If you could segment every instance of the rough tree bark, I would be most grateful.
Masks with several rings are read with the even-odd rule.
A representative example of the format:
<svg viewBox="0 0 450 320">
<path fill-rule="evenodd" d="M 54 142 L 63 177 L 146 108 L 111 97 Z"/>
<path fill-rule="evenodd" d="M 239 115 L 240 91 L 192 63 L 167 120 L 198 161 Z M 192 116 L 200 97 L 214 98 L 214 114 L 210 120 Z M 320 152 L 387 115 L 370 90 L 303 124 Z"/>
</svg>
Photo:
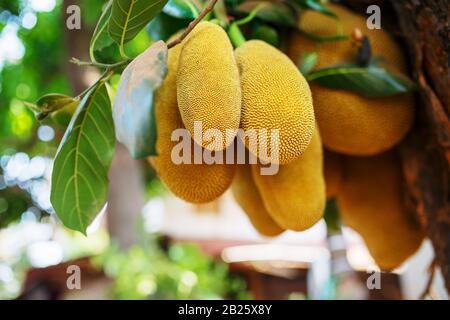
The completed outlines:
<svg viewBox="0 0 450 320">
<path fill-rule="evenodd" d="M 381 9 L 383 27 L 391 27 L 391 31 L 403 42 L 409 60 L 411 75 L 419 85 L 417 109 L 417 120 L 412 131 L 399 148 L 402 156 L 403 166 L 408 196 L 408 205 L 414 209 L 426 229 L 427 233 L 433 244 L 435 250 L 437 263 L 441 267 L 447 290 L 450 293 L 450 123 L 449 119 L 450 107 L 450 2 L 446 0 L 380 0 L 376 1 L 362 0 L 346 0 L 345 3 L 363 13 L 369 4 L 379 5 Z"/>
</svg>

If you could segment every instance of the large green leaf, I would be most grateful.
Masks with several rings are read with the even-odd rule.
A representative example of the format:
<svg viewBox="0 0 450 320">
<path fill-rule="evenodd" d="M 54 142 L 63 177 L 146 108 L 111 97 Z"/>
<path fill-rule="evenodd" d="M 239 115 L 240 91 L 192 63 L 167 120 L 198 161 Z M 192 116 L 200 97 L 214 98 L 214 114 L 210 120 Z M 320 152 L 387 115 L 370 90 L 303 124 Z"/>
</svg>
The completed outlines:
<svg viewBox="0 0 450 320">
<path fill-rule="evenodd" d="M 167 72 L 167 45 L 162 41 L 158 41 L 131 62 L 124 71 L 121 76 L 114 103 L 113 114 L 114 122 L 116 130 L 117 140 L 124 144 L 128 149 L 134 158 L 140 158 L 152 155 L 156 155 L 155 145 L 156 141 L 156 124 L 154 114 L 154 100 L 155 92 L 160 86 Z"/>
<path fill-rule="evenodd" d="M 147 29 L 148 33 L 152 39 L 152 40 L 156 41 L 161 40 L 166 41 L 174 34 L 180 30 L 186 28 L 192 20 L 186 19 L 179 19 L 168 15 L 162 12 L 154 18 L 149 24 Z"/>
<path fill-rule="evenodd" d="M 167 0 L 113 0 L 111 17 L 109 21 L 108 28 L 109 33 L 115 42 L 119 44 L 121 48 L 126 43 L 131 40 L 156 16 L 162 9 L 167 2 Z"/>
<path fill-rule="evenodd" d="M 104 82 L 100 82 L 82 100 L 61 142 L 54 164 L 52 175 L 51 202 L 56 213 L 66 227 L 85 233 L 88 226 L 105 205 L 107 197 L 108 181 L 108 172 L 115 149 L 115 142 L 114 127 L 110 102 Z"/>
<path fill-rule="evenodd" d="M 371 97 L 382 97 L 412 91 L 416 88 L 415 84 L 405 77 L 391 73 L 385 69 L 374 65 L 366 67 L 361 67 L 349 64 L 320 69 L 308 75 L 306 80 L 311 81 L 323 86 L 335 89 L 340 89 L 352 91 L 364 96 Z"/>
<path fill-rule="evenodd" d="M 114 42 L 113 40 L 107 31 L 107 27 L 109 23 L 111 17 L 113 0 L 110 0 L 106 5 L 98 21 L 91 40 L 90 47 L 90 55 L 92 60 L 95 60 L 94 53 L 97 51 L 101 50 L 106 47 L 110 46 Z"/>
<path fill-rule="evenodd" d="M 242 12 L 248 13 L 252 12 L 255 8 L 259 8 L 258 9 L 256 16 L 260 19 L 280 26 L 297 27 L 297 21 L 295 12 L 288 6 L 282 3 L 275 3 L 264 1 L 249 1 L 243 3 L 239 5 L 238 10 Z"/>
</svg>

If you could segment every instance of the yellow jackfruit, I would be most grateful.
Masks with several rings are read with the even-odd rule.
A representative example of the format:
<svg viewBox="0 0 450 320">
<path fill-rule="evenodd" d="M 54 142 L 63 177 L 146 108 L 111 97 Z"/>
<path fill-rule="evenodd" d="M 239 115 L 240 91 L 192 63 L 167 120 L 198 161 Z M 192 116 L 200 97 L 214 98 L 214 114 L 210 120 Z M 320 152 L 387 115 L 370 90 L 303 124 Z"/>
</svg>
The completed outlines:
<svg viewBox="0 0 450 320">
<path fill-rule="evenodd" d="M 315 124 L 314 113 L 310 89 L 308 84 L 297 68 L 284 53 L 264 42 L 259 40 L 250 40 L 235 50 L 235 55 L 241 77 L 242 97 L 242 104 L 241 127 L 245 130 L 257 130 L 258 146 L 245 142 L 250 151 L 266 162 L 272 160 L 264 154 L 272 155 L 273 149 L 270 142 L 272 138 L 270 130 L 275 129 L 279 129 L 279 139 L 274 139 L 279 152 L 279 164 L 287 164 L 296 160 L 307 148 L 313 135 Z M 267 148 L 267 152 L 260 152 L 262 137 L 260 129 L 267 129 L 267 143 L 262 142 Z"/>
<path fill-rule="evenodd" d="M 316 129 L 312 139 L 306 151 L 296 160 L 289 164 L 280 166 L 279 171 L 276 175 L 260 175 L 260 166 L 252 166 L 253 178 L 263 200 L 265 206 L 273 219 L 283 228 L 291 230 L 300 231 L 307 229 L 312 226 L 322 218 L 324 212 L 326 200 L 325 185 L 323 174 L 323 163 L 322 146 L 319 133 Z"/>
<path fill-rule="evenodd" d="M 241 92 L 238 69 L 233 54 L 233 48 L 225 31 L 217 25 L 209 22 L 200 22 L 183 42 L 182 51 L 180 57 L 177 80 L 179 110 L 184 124 L 198 144 L 212 151 L 221 151 L 233 142 L 236 132 L 232 133 L 228 130 L 236 131 L 239 127 L 241 108 Z M 201 121 L 202 129 L 202 136 L 209 129 L 218 130 L 222 133 L 223 141 L 208 141 L 194 135 L 194 125 L 195 121 Z"/>
<path fill-rule="evenodd" d="M 326 187 L 326 191 L 327 199 L 336 197 L 340 189 L 343 178 L 343 173 L 342 156 L 333 152 L 327 151 L 329 150 L 324 150 L 324 175 Z"/>
<path fill-rule="evenodd" d="M 156 144 L 158 156 L 150 157 L 149 160 L 154 167 L 158 175 L 165 185 L 177 196 L 189 202 L 196 203 L 203 203 L 211 201 L 218 197 L 226 191 L 231 184 L 235 171 L 235 166 L 215 164 L 211 165 L 201 164 L 183 164 L 175 165 L 171 158 L 172 149 L 178 142 L 171 141 L 171 134 L 175 129 L 184 128 L 177 104 L 176 76 L 181 46 L 179 45 L 169 50 L 168 59 L 168 73 L 162 85 L 157 91 L 155 99 L 155 113 L 157 124 L 157 130 L 158 136 Z M 194 143 L 191 139 L 191 151 L 194 147 Z"/>
<path fill-rule="evenodd" d="M 368 156 L 373 155 L 386 151 L 402 140 L 412 125 L 414 117 L 414 104 L 410 94 L 399 94 L 391 97 L 375 98 L 367 98 L 346 90 L 335 90 L 315 85 L 311 87 L 313 96 L 315 113 L 324 145 L 330 150 L 350 155 Z M 378 29 L 369 30 L 366 25 L 366 19 L 341 6 L 330 4 L 329 8 L 335 12 L 340 19 L 343 34 L 350 35 L 355 28 L 359 28 L 363 33 L 369 37 L 374 56 L 383 56 L 388 68 L 398 72 L 405 72 L 406 68 L 402 53 L 399 47 L 386 31 Z M 294 35 L 291 41 L 288 52 L 292 60 L 297 63 L 302 53 L 318 51 L 318 68 L 345 63 L 354 60 L 357 53 L 350 40 L 316 43 L 299 35 Z M 318 35 L 327 36 L 336 35 L 338 27 L 336 20 L 314 11 L 308 10 L 300 17 L 300 27 L 306 32 Z"/>
<path fill-rule="evenodd" d="M 338 196 L 338 208 L 344 223 L 359 233 L 363 238 L 372 256 L 381 269 L 390 270 L 399 266 L 417 250 L 421 244 L 424 236 L 422 230 L 414 216 L 406 208 L 403 201 L 401 167 L 395 153 L 391 151 L 374 157 L 350 157 L 345 159 L 343 184 Z"/>
<path fill-rule="evenodd" d="M 251 165 L 238 165 L 236 175 L 232 184 L 232 191 L 235 199 L 247 215 L 254 228 L 261 234 L 267 236 L 274 236 L 278 235 L 284 231 L 271 217 L 264 206 L 263 201 L 252 178 Z"/>
<path fill-rule="evenodd" d="M 353 12 L 343 6 L 335 4 L 327 4 L 326 7 L 333 11 L 337 16 L 339 20 L 333 18 L 312 10 L 305 10 L 301 15 L 299 19 L 299 27 L 304 31 L 311 34 L 321 36 L 332 36 L 339 34 L 350 36 L 356 27 L 365 35 L 368 36 L 371 46 L 373 56 L 382 56 L 388 66 L 393 69 L 404 73 L 406 70 L 406 66 L 401 49 L 389 33 L 382 29 L 367 29 L 366 17 Z M 337 64 L 354 61 L 356 56 L 357 48 L 351 44 L 351 36 L 348 40 L 332 41 L 328 41 L 320 43 L 315 42 L 295 32 L 291 37 L 288 47 L 288 56 L 297 64 L 305 52 L 318 52 L 318 59 L 316 68 L 320 68 Z"/>
<path fill-rule="evenodd" d="M 413 124 L 414 116 L 414 108 L 412 96 L 408 94 L 400 94 L 389 97 L 365 98 L 355 93 L 343 90 L 336 90 L 313 85 L 312 87 L 316 116 L 324 145 L 329 149 L 336 152 L 351 155 L 371 156 L 386 151 L 401 141 Z"/>
</svg>

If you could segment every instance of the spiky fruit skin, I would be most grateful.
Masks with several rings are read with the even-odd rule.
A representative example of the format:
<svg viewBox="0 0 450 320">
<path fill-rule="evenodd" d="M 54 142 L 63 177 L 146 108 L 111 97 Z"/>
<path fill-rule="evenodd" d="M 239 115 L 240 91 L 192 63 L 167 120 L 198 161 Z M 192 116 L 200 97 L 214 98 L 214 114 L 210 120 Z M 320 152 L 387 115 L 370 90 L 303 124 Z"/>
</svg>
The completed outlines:
<svg viewBox="0 0 450 320">
<path fill-rule="evenodd" d="M 382 98 L 367 98 L 346 90 L 334 90 L 314 84 L 311 88 L 313 95 L 315 113 L 322 137 L 323 143 L 330 150 L 348 155 L 365 156 L 371 156 L 388 150 L 402 140 L 413 124 L 414 116 L 414 105 L 412 96 L 408 94 L 403 94 Z M 366 24 L 366 19 L 341 6 L 329 4 L 329 8 L 340 17 L 344 34 L 350 35 L 354 28 L 358 28 L 369 37 L 374 57 L 382 55 L 389 70 L 400 71 L 404 73 L 406 69 L 401 50 L 387 32 L 378 29 L 368 30 Z M 295 34 L 291 42 L 289 53 L 294 62 L 298 62 L 303 52 L 318 51 L 318 63 L 316 67 L 320 68 L 354 61 L 356 54 L 356 49 L 349 40 L 316 44 L 312 41 Z M 301 28 L 308 32 L 319 35 L 335 35 L 337 31 L 336 21 L 324 15 L 308 10 L 301 17 Z"/>
<path fill-rule="evenodd" d="M 359 233 L 363 238 L 372 257 L 382 270 L 391 270 L 399 266 L 418 250 L 424 237 L 422 230 L 412 213 L 408 211 L 404 204 L 402 182 L 401 166 L 394 152 L 390 151 L 374 157 L 346 157 L 344 168 L 344 181 L 338 197 L 338 208 L 344 223 Z"/>
<path fill-rule="evenodd" d="M 232 183 L 233 178 L 235 171 L 235 165 L 225 165 L 215 164 L 211 165 L 201 164 L 182 164 L 178 165 L 174 164 L 171 158 L 171 153 L 173 148 L 178 142 L 171 141 L 171 137 L 172 133 L 175 129 L 184 128 L 182 120 L 178 110 L 177 97 L 176 76 L 181 46 L 176 46 L 169 50 L 168 59 L 168 73 L 162 85 L 157 91 L 155 99 L 155 113 L 157 124 L 157 130 L 158 136 L 156 144 L 158 156 L 148 158 L 151 164 L 152 164 L 161 180 L 173 194 L 186 201 L 193 203 L 204 203 L 212 201 L 224 193 Z M 194 143 L 191 139 L 191 150 L 193 150 Z"/>
<path fill-rule="evenodd" d="M 267 129 L 268 143 L 271 139 L 270 130 L 279 129 L 279 139 L 276 144 L 279 151 L 279 164 L 287 164 L 299 158 L 309 145 L 315 128 L 315 120 L 310 87 L 297 68 L 284 53 L 260 40 L 250 40 L 235 50 L 235 55 L 241 77 L 242 103 L 241 128 L 245 130 L 254 130 Z M 253 154 L 258 156 L 261 160 L 270 161 L 270 157 L 266 157 L 253 146 L 246 141 L 246 145 Z M 258 134 L 258 142 L 257 146 L 259 149 L 262 136 Z M 272 151 L 271 144 L 267 143 L 269 156 Z"/>
<path fill-rule="evenodd" d="M 177 82 L 179 110 L 184 124 L 199 145 L 213 151 L 219 151 L 223 150 L 232 143 L 236 134 L 227 134 L 227 129 L 235 130 L 239 128 L 241 109 L 241 92 L 238 69 L 233 54 L 233 48 L 227 35 L 223 29 L 217 25 L 209 22 L 200 22 L 183 42 L 179 64 Z M 218 141 L 201 141 L 194 134 L 194 121 L 201 121 L 203 133 L 210 129 L 219 130 L 223 135 L 224 139 L 223 143 L 215 143 Z"/>
<path fill-rule="evenodd" d="M 382 55 L 387 65 L 397 71 L 406 72 L 406 66 L 401 49 L 390 35 L 383 29 L 367 29 L 366 17 L 359 15 L 341 5 L 333 4 L 325 5 L 336 14 L 340 20 L 340 27 L 338 24 L 337 20 L 333 18 L 312 10 L 305 10 L 301 15 L 299 19 L 299 27 L 306 32 L 312 34 L 322 36 L 333 36 L 337 34 L 339 29 L 341 27 L 342 34 L 350 36 L 355 28 L 359 28 L 363 35 L 367 35 L 371 45 L 372 53 L 375 57 Z M 288 46 L 288 56 L 297 64 L 305 52 L 318 52 L 318 59 L 316 68 L 321 68 L 338 64 L 354 61 L 357 49 L 352 44 L 350 39 L 338 41 L 330 41 L 318 43 L 304 37 L 297 33 L 293 33 Z"/>
<path fill-rule="evenodd" d="M 266 208 L 275 222 L 281 227 L 289 230 L 302 231 L 308 229 L 320 220 L 323 215 L 326 201 L 325 186 L 323 175 L 323 163 L 322 146 L 319 133 L 316 129 L 310 144 L 304 153 L 296 160 L 289 164 L 280 166 L 279 171 L 276 175 L 260 175 L 260 167 L 255 165 L 252 168 L 253 178 Z"/>
<path fill-rule="evenodd" d="M 234 197 L 237 202 L 247 215 L 254 228 L 262 235 L 271 237 L 279 235 L 284 231 L 271 217 L 264 206 L 263 201 L 253 180 L 251 166 L 249 165 L 238 165 L 236 175 L 232 184 L 232 190 Z"/>
<path fill-rule="evenodd" d="M 414 106 L 412 96 L 405 94 L 400 94 L 389 97 L 367 98 L 345 90 L 335 90 L 314 85 L 312 86 L 316 116 L 324 144 L 328 149 L 343 154 L 361 156 L 371 156 L 388 150 L 400 142 L 410 129 L 414 120 Z"/>
<path fill-rule="evenodd" d="M 326 193 L 327 199 L 335 198 L 337 196 L 340 189 L 343 178 L 343 160 L 342 156 L 333 152 L 327 151 L 329 150 L 324 150 L 324 175 L 326 187 Z"/>
</svg>

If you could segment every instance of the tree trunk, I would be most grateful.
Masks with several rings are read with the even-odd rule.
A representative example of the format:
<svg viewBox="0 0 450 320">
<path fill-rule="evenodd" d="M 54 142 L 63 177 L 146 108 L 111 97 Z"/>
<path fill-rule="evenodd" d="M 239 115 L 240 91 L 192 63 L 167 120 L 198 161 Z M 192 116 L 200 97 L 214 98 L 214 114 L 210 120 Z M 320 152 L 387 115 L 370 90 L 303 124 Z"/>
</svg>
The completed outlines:
<svg viewBox="0 0 450 320">
<path fill-rule="evenodd" d="M 416 212 L 425 228 L 435 250 L 436 260 L 442 271 L 445 281 L 447 291 L 450 292 L 450 151 L 450 124 L 449 120 L 450 110 L 450 5 L 449 0 L 405 0 L 378 1 L 345 0 L 346 4 L 364 14 L 368 4 L 380 5 L 383 27 L 389 29 L 403 41 L 406 53 L 409 58 L 411 75 L 418 84 L 419 88 L 417 103 L 417 118 L 414 128 L 399 148 L 402 156 L 404 174 L 408 193 L 408 204 Z"/>
</svg>

